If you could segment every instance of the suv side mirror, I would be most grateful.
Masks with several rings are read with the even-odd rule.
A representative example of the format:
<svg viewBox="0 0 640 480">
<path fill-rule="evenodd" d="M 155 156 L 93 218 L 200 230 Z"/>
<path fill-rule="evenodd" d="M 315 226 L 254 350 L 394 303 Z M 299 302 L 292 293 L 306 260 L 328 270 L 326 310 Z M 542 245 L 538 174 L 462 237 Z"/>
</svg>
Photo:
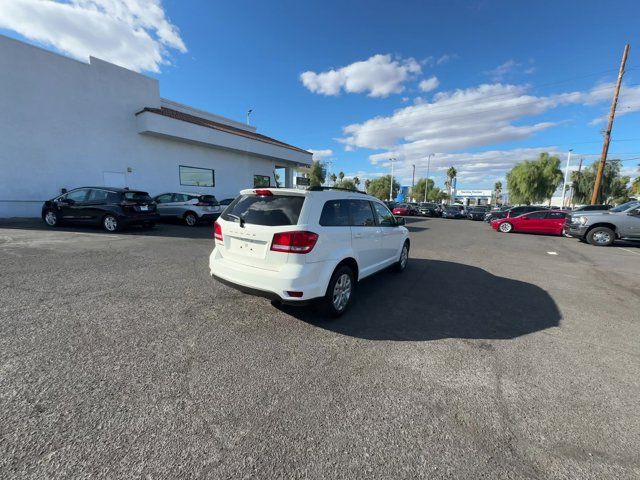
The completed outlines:
<svg viewBox="0 0 640 480">
<path fill-rule="evenodd" d="M 402 217 L 396 217 L 395 221 L 396 225 L 397 226 L 401 226 L 405 225 L 405 219 Z"/>
</svg>

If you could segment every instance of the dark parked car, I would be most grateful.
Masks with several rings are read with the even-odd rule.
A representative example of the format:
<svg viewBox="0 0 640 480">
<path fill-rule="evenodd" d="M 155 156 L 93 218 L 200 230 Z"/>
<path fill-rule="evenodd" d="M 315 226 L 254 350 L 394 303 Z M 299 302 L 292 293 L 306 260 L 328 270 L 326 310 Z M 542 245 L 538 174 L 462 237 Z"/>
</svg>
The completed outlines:
<svg viewBox="0 0 640 480">
<path fill-rule="evenodd" d="M 611 209 L 613 205 L 587 205 L 575 208 L 572 212 L 578 212 L 599 211 L 606 211 Z"/>
<path fill-rule="evenodd" d="M 482 220 L 486 217 L 485 216 L 489 210 L 489 208 L 485 206 L 476 206 L 467 210 L 467 218 L 471 220 Z"/>
<path fill-rule="evenodd" d="M 221 200 L 218 202 L 219 206 L 224 207 L 225 207 L 232 203 L 235 199 L 236 198 L 227 198 L 222 200 Z"/>
<path fill-rule="evenodd" d="M 419 213 L 424 216 L 435 217 L 440 216 L 439 205 L 434 203 L 426 203 L 424 202 L 419 204 L 418 209 Z"/>
<path fill-rule="evenodd" d="M 398 202 L 392 201 L 384 201 L 385 205 L 390 209 L 388 210 L 392 210 L 396 207 L 397 203 Z"/>
<path fill-rule="evenodd" d="M 83 187 L 72 190 L 45 202 L 42 208 L 42 218 L 48 226 L 56 226 L 62 223 L 70 223 L 100 225 L 109 232 L 115 232 L 129 225 L 137 224 L 149 227 L 154 226 L 159 217 L 155 203 L 147 192 L 119 188 L 103 187 Z"/>
<path fill-rule="evenodd" d="M 522 206 L 512 207 L 506 210 L 492 211 L 489 212 L 485 215 L 484 220 L 485 222 L 489 223 L 494 220 L 518 216 L 527 213 L 548 209 L 547 207 L 535 206 L 528 205 L 530 206 Z"/>
<path fill-rule="evenodd" d="M 443 210 L 442 214 L 442 218 L 453 219 L 460 219 L 465 218 L 463 206 L 459 205 L 449 205 L 451 206 L 446 206 Z"/>
</svg>

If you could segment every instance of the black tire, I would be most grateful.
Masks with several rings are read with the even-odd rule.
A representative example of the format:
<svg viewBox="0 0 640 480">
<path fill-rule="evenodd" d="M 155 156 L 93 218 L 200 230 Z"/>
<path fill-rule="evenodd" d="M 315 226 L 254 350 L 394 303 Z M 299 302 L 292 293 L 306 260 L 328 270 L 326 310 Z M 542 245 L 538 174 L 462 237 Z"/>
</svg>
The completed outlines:
<svg viewBox="0 0 640 480">
<path fill-rule="evenodd" d="M 615 239 L 615 232 L 609 228 L 605 227 L 595 227 L 587 233 L 586 238 L 588 243 L 594 246 L 610 246 L 614 243 Z"/>
<path fill-rule="evenodd" d="M 335 270 L 329 282 L 325 296 L 321 301 L 319 305 L 322 312 L 326 315 L 332 318 L 337 318 L 346 312 L 350 305 L 354 296 L 355 282 L 355 278 L 353 270 L 346 265 L 342 265 Z M 349 292 L 345 302 L 344 297 L 337 300 L 334 296 L 345 293 L 344 288 L 346 279 L 348 279 Z M 342 281 L 343 283 L 342 292 L 336 294 L 337 284 Z"/>
<path fill-rule="evenodd" d="M 198 221 L 198 216 L 193 212 L 188 211 L 190 212 L 186 212 L 183 218 L 186 224 L 189 226 L 193 227 L 197 225 Z"/>
<path fill-rule="evenodd" d="M 408 263 L 410 246 L 408 241 L 405 241 L 401 251 L 399 259 L 394 265 L 394 270 L 397 272 L 402 272 L 405 270 Z"/>
<path fill-rule="evenodd" d="M 44 213 L 43 218 L 44 222 L 49 226 L 52 227 L 56 227 L 60 225 L 60 218 L 58 214 L 53 210 L 49 209 Z"/>
<path fill-rule="evenodd" d="M 120 223 L 117 218 L 113 214 L 108 214 L 103 217 L 102 224 L 103 228 L 108 232 L 112 233 L 120 230 Z"/>
</svg>

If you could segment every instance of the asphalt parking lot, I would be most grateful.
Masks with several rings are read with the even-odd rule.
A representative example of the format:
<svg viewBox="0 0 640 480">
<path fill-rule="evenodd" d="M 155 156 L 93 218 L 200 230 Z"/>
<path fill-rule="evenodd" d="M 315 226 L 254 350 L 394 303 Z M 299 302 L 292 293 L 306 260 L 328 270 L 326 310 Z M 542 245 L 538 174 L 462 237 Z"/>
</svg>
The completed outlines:
<svg viewBox="0 0 640 480">
<path fill-rule="evenodd" d="M 600 249 L 567 238 L 497 233 L 484 223 L 461 220 L 411 219 L 412 259 L 404 274 L 385 272 L 361 283 L 352 309 L 338 321 L 325 321 L 312 309 L 274 307 L 268 300 L 244 295 L 209 278 L 207 258 L 213 245 L 210 227 L 159 226 L 153 231 L 134 230 L 112 235 L 89 229 L 47 229 L 33 221 L 0 223 L 0 478 L 442 478 L 623 479 L 640 478 L 640 247 L 635 243 Z"/>
</svg>

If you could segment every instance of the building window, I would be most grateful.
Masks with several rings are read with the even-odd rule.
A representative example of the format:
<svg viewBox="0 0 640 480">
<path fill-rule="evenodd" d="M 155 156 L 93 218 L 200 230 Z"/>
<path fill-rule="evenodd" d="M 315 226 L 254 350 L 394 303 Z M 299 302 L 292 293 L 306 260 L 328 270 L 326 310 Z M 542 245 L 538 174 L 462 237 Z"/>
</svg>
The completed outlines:
<svg viewBox="0 0 640 480">
<path fill-rule="evenodd" d="M 270 178 L 269 176 L 259 175 L 254 175 L 254 187 L 269 187 L 270 185 Z"/>
<path fill-rule="evenodd" d="M 186 186 L 215 187 L 215 177 L 214 170 L 210 169 L 185 166 L 179 166 L 179 170 L 180 184 Z"/>
</svg>

